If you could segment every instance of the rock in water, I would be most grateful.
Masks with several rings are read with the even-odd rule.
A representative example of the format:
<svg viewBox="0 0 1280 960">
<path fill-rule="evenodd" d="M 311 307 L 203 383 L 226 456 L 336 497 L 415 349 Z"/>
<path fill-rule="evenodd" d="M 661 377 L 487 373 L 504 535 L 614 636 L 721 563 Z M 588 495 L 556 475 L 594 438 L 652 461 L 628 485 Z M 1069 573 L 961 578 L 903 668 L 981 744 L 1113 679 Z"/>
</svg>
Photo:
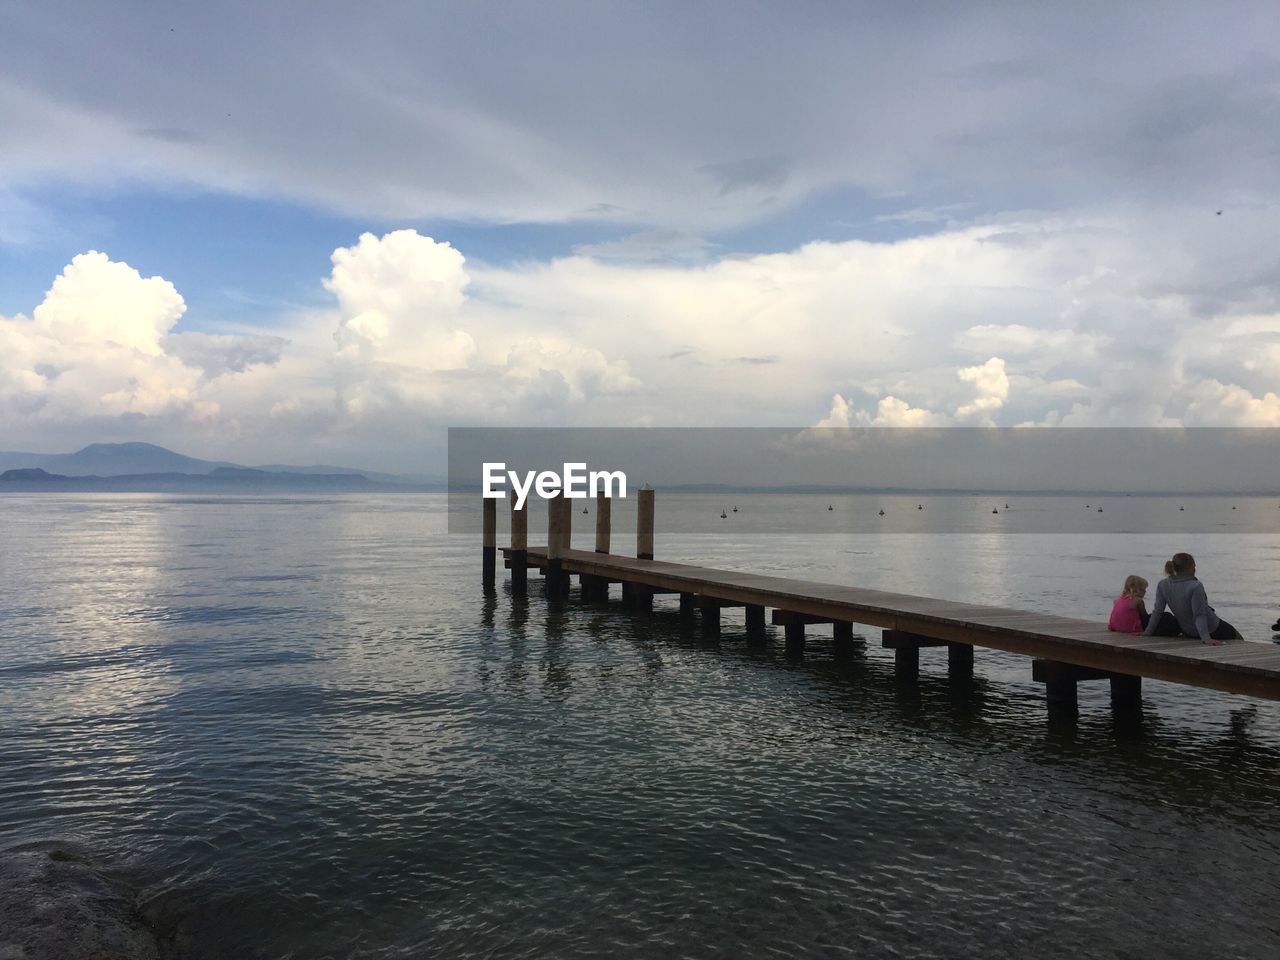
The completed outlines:
<svg viewBox="0 0 1280 960">
<path fill-rule="evenodd" d="M 155 937 L 137 914 L 131 892 L 97 867 L 91 855 L 74 845 L 58 844 L 0 853 L 0 960 L 159 960 L 160 954 Z"/>
</svg>

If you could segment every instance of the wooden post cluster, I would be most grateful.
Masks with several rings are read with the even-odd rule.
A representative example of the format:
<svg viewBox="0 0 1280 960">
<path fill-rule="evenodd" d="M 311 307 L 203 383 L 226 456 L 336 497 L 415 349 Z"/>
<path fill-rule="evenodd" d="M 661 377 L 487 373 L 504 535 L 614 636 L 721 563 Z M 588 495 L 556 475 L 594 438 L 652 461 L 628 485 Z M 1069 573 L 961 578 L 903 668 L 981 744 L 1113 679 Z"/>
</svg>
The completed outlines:
<svg viewBox="0 0 1280 960">
<path fill-rule="evenodd" d="M 922 648 L 948 647 L 948 674 L 953 681 L 965 681 L 973 679 L 973 649 L 971 644 L 953 643 L 898 630 L 884 630 L 882 637 L 882 647 L 894 650 L 895 658 L 895 673 L 899 680 L 911 683 L 919 678 L 919 652 Z"/>
<path fill-rule="evenodd" d="M 1047 701 L 1050 707 L 1062 711 L 1075 711 L 1078 701 L 1077 684 L 1082 681 L 1110 680 L 1111 700 L 1114 709 L 1127 710 L 1141 707 L 1141 677 L 1116 673 L 1042 659 L 1033 659 L 1032 664 L 1032 680 L 1045 684 Z"/>
</svg>

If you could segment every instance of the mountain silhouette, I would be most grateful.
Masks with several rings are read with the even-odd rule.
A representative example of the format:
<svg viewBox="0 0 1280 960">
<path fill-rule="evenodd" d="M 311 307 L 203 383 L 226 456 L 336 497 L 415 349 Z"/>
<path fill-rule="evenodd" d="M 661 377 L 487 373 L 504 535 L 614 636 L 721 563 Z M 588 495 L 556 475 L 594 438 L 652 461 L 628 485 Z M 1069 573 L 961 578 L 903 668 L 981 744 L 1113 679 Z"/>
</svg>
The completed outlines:
<svg viewBox="0 0 1280 960">
<path fill-rule="evenodd" d="M 250 468 L 233 462 L 207 460 L 183 455 L 154 444 L 142 442 L 92 443 L 73 453 L 61 454 L 43 454 L 20 452 L 0 452 L 0 471 L 38 469 L 67 477 L 111 477 L 166 474 L 207 475 L 218 469 L 253 469 L 272 474 L 364 476 L 379 482 L 400 482 L 402 478 L 387 474 L 333 466 L 294 466 L 275 464 Z"/>
<path fill-rule="evenodd" d="M 0 451 L 0 493 L 49 491 L 86 492 L 182 492 L 323 491 L 327 492 L 396 491 L 409 492 L 440 488 L 440 484 L 344 467 L 271 465 L 256 467 L 190 457 L 147 442 L 93 443 L 71 454 L 44 454 Z"/>
</svg>

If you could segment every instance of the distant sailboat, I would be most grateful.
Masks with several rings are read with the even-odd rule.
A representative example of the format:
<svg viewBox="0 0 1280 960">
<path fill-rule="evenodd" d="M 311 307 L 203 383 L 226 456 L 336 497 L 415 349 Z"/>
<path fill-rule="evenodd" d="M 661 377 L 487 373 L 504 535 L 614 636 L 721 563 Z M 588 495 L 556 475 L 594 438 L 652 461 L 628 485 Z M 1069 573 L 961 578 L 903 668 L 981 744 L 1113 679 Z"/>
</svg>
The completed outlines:
<svg viewBox="0 0 1280 960">
<path fill-rule="evenodd" d="M 885 511 L 881 508 L 879 511 L 879 516 L 883 516 L 885 515 Z"/>
<path fill-rule="evenodd" d="M 919 510 L 923 510 L 923 508 L 922 504 L 918 504 L 917 509 Z"/>
<path fill-rule="evenodd" d="M 739 507 L 735 506 L 732 509 L 733 514 L 738 512 L 738 508 Z"/>
<path fill-rule="evenodd" d="M 588 508 L 584 507 L 582 511 L 584 515 L 588 514 Z"/>
<path fill-rule="evenodd" d="M 723 508 L 719 518 L 723 519 L 727 518 L 727 514 Z"/>
<path fill-rule="evenodd" d="M 998 514 L 998 512 L 999 512 L 997 508 L 993 508 L 992 513 L 993 514 Z"/>
<path fill-rule="evenodd" d="M 1180 512 L 1185 510 L 1185 508 L 1181 506 L 1179 508 Z"/>
<path fill-rule="evenodd" d="M 833 511 L 833 509 L 834 509 L 832 505 L 828 505 L 827 509 L 829 510 L 827 511 Z"/>
<path fill-rule="evenodd" d="M 1102 513 L 1104 512 L 1102 507 L 1098 507 L 1097 510 L 1098 513 Z"/>
</svg>

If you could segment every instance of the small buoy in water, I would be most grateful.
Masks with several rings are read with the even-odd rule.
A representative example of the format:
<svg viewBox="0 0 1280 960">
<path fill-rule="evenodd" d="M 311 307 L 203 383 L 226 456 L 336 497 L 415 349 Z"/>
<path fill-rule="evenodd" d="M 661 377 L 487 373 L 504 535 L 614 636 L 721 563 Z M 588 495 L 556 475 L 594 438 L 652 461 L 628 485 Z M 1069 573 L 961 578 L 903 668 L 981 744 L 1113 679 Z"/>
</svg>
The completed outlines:
<svg viewBox="0 0 1280 960">
<path fill-rule="evenodd" d="M 879 511 L 879 516 L 884 516 L 886 512 L 882 509 L 881 508 Z"/>
<path fill-rule="evenodd" d="M 1236 506 L 1233 505 L 1231 509 L 1234 510 L 1236 510 Z"/>
<path fill-rule="evenodd" d="M 735 513 L 739 512 L 738 511 L 738 507 L 736 506 L 732 508 L 732 512 Z"/>
<path fill-rule="evenodd" d="M 1085 504 L 1086 509 L 1090 508 L 1090 504 Z"/>
<path fill-rule="evenodd" d="M 1102 513 L 1104 508 L 1100 507 L 1096 509 L 1098 513 Z"/>
<path fill-rule="evenodd" d="M 1185 509 L 1184 507 L 1180 506 L 1179 509 L 1180 511 L 1184 511 Z"/>
<path fill-rule="evenodd" d="M 923 508 L 922 504 L 918 504 L 917 510 L 923 510 Z"/>
<path fill-rule="evenodd" d="M 1004 508 L 1008 510 L 1009 506 L 1007 502 L 1004 504 Z"/>
</svg>

